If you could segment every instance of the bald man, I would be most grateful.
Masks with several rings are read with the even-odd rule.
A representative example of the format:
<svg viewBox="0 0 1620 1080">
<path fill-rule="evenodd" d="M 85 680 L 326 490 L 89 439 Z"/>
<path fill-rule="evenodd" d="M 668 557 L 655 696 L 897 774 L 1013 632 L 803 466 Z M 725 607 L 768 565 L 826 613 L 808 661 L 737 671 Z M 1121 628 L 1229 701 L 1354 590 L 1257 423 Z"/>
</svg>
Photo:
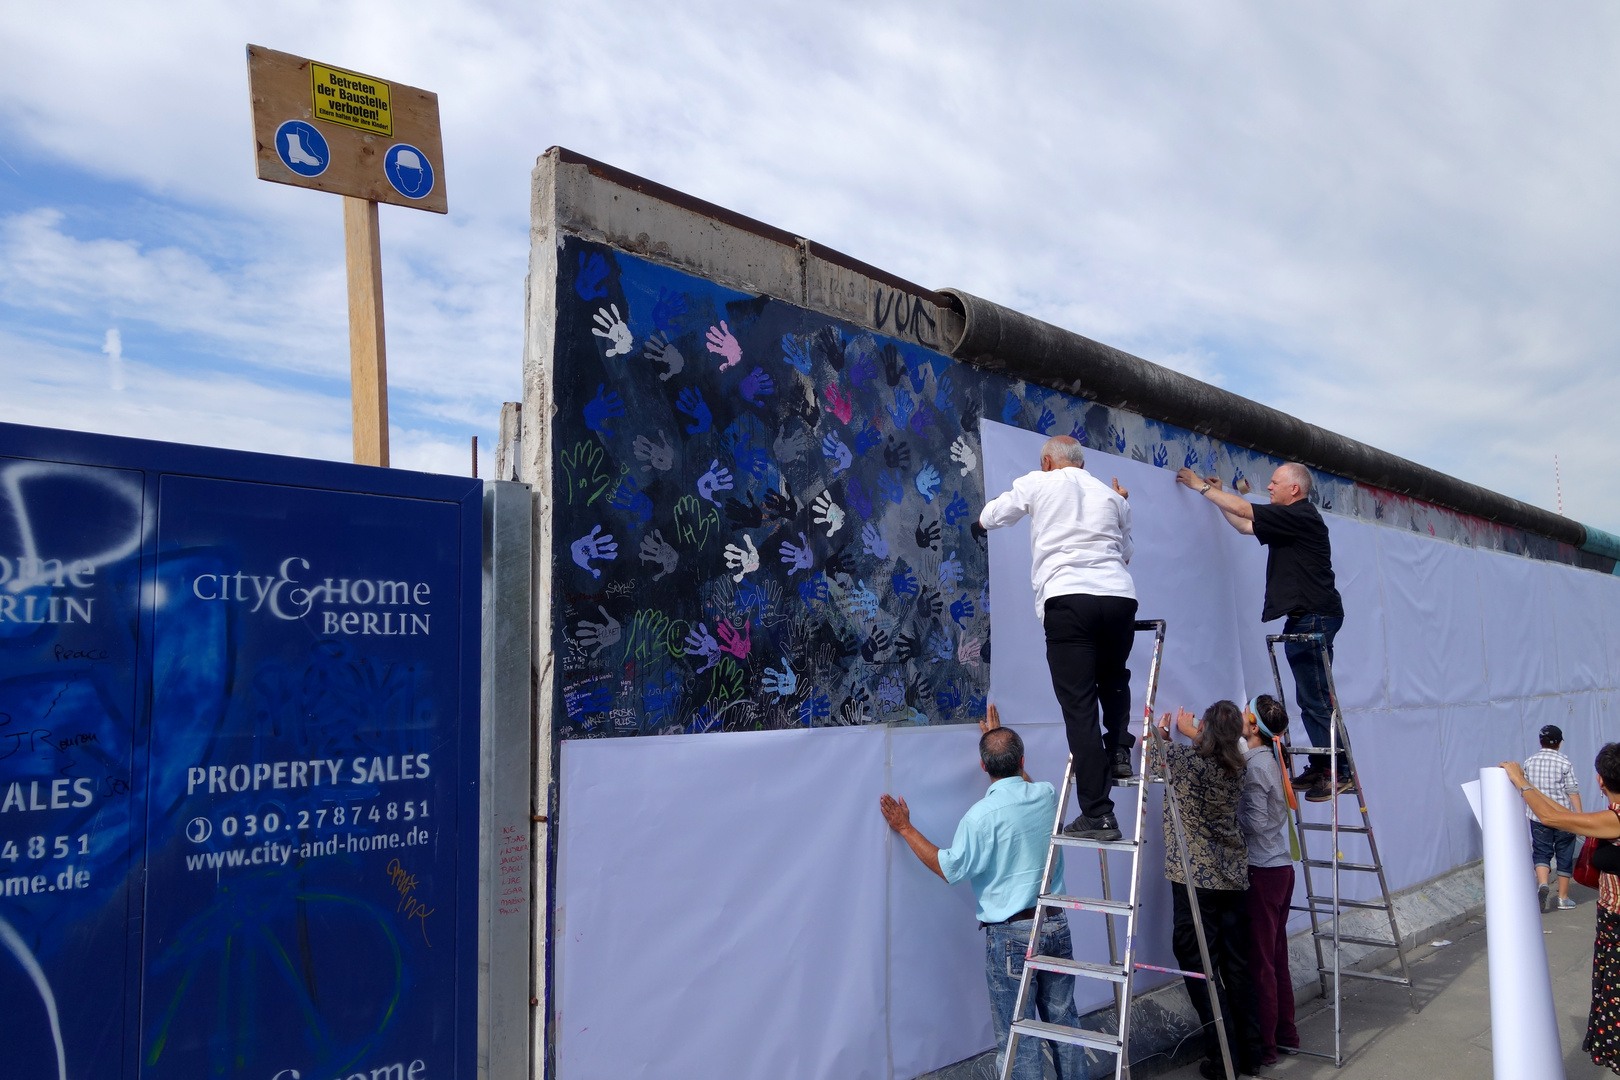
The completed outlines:
<svg viewBox="0 0 1620 1080">
<path fill-rule="evenodd" d="M 1043 624 L 1052 684 L 1064 717 L 1081 814 L 1062 830 L 1069 836 L 1109 841 L 1122 838 L 1109 793 L 1113 780 L 1132 776 L 1130 749 L 1135 740 L 1128 730 L 1130 702 L 1128 659 L 1133 645 L 1137 598 L 1127 565 L 1133 553 L 1128 495 L 1115 478 L 1109 487 L 1084 470 L 1084 447 L 1070 436 L 1057 436 L 1043 444 L 1039 470 L 1017 478 L 1010 490 L 984 506 L 979 523 L 986 529 L 1008 527 L 1028 515 L 1031 519 L 1032 580 L 1036 612 Z M 1099 703 L 1104 727 L 1098 728 Z"/>
<path fill-rule="evenodd" d="M 1268 485 L 1269 504 L 1253 504 L 1236 494 L 1223 491 L 1217 477 L 1199 478 L 1189 467 L 1178 471 L 1177 480 L 1215 504 L 1235 530 L 1254 537 L 1268 548 L 1265 595 L 1262 622 L 1284 617 L 1283 634 L 1323 633 L 1328 659 L 1331 663 L 1333 639 L 1343 623 L 1344 609 L 1335 583 L 1328 528 L 1311 500 L 1312 478 L 1308 467 L 1295 462 L 1277 466 Z M 1330 746 L 1331 707 L 1320 648 L 1311 644 L 1287 643 L 1284 650 L 1296 683 L 1296 697 L 1312 746 Z M 1294 788 L 1307 791 L 1307 800 L 1321 802 L 1357 791 L 1342 750 L 1339 755 L 1337 792 L 1332 788 L 1328 754 L 1311 754 L 1309 767 L 1292 780 Z"/>
</svg>

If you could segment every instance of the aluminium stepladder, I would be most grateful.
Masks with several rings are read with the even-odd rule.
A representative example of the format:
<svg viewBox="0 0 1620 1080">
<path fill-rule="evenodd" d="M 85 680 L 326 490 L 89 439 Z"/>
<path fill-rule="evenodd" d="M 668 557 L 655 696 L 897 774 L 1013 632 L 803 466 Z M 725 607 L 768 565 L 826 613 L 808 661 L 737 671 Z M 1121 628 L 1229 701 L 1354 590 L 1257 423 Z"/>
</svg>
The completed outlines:
<svg viewBox="0 0 1620 1080">
<path fill-rule="evenodd" d="M 1116 787 L 1137 787 L 1134 839 L 1107 841 L 1074 838 L 1062 835 L 1063 819 L 1073 781 L 1073 762 L 1070 756 L 1058 796 L 1057 809 L 1000 1076 L 1001 1080 L 1009 1080 L 1021 1036 L 1060 1041 L 1116 1055 L 1115 1080 L 1129 1078 L 1128 1045 L 1134 971 L 1144 969 L 1201 979 L 1213 985 L 1213 969 L 1192 879 L 1179 805 L 1168 779 L 1168 760 L 1161 753 L 1155 775 L 1150 775 L 1148 750 L 1159 738 L 1154 709 L 1166 630 L 1165 620 L 1142 620 L 1135 623 L 1136 632 L 1151 631 L 1155 636 L 1145 700 L 1142 764 L 1135 778 L 1114 782 Z M 1203 966 L 1202 974 L 1136 962 L 1146 791 L 1149 783 L 1164 783 L 1166 809 L 1171 815 Z M 1118 1023 L 1116 1034 L 1062 1026 L 1024 1017 L 1031 1002 L 1031 990 L 1038 971 L 1113 982 Z M 1104 917 L 1110 956 L 1108 965 L 1035 953 L 1047 913 L 1064 910 L 1100 913 Z M 1061 847 L 1089 848 L 1098 851 L 1102 898 L 1073 897 L 1053 891 L 1056 856 Z M 1109 851 L 1129 852 L 1131 863 L 1128 900 L 1115 900 L 1110 885 Z M 1220 996 L 1212 987 L 1209 995 L 1228 1080 L 1236 1080 L 1227 1040 Z M 1113 919 L 1123 917 L 1126 921 L 1123 957 Z"/>
<path fill-rule="evenodd" d="M 1334 1045 L 1332 1054 L 1302 1049 L 1298 1052 L 1332 1060 L 1337 1068 L 1344 1064 L 1342 1037 L 1342 978 L 1351 978 L 1396 984 L 1406 987 L 1413 1011 L 1418 1011 L 1406 953 L 1394 915 L 1392 901 L 1343 717 L 1323 633 L 1267 635 L 1267 647 L 1279 703 L 1287 708 L 1276 652 L 1277 644 L 1314 644 L 1324 672 L 1331 715 L 1329 747 L 1293 746 L 1285 735 L 1283 750 L 1288 755 L 1328 754 L 1331 801 L 1331 823 L 1307 822 L 1300 804 L 1294 814 L 1305 886 L 1305 906 L 1291 905 L 1290 910 L 1309 913 L 1322 997 L 1331 997 L 1334 1011 Z M 1341 950 L 1346 945 L 1396 949 L 1400 964 L 1401 976 L 1343 969 Z M 1390 927 L 1390 940 L 1342 934 L 1340 914 L 1346 909 L 1383 910 Z M 1359 826 L 1340 823 L 1338 754 L 1341 749 L 1356 786 L 1354 794 L 1363 821 Z M 1349 900 L 1341 895 L 1340 872 L 1375 873 L 1382 900 Z M 1365 835 L 1371 860 L 1367 863 L 1350 862 L 1343 857 L 1341 834 Z M 1307 843 L 1308 833 L 1329 833 L 1331 859 L 1312 859 Z M 1330 871 L 1331 893 L 1318 894 L 1311 874 L 1312 869 Z M 1325 964 L 1323 942 L 1331 942 L 1332 966 Z M 1332 916 L 1332 931 L 1323 930 L 1321 920 L 1324 915 Z M 1291 776 L 1284 774 L 1283 783 L 1291 783 Z"/>
</svg>

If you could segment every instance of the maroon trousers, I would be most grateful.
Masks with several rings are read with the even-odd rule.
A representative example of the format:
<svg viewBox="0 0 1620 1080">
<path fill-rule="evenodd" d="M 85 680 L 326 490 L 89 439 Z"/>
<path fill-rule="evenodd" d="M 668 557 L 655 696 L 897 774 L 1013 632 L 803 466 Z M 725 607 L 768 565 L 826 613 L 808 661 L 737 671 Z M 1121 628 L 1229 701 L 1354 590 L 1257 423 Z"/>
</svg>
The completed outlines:
<svg viewBox="0 0 1620 1080">
<path fill-rule="evenodd" d="M 1250 886 L 1247 892 L 1251 930 L 1251 972 L 1257 1000 L 1257 1016 L 1263 1051 L 1263 1062 L 1268 1064 L 1276 1060 L 1278 1046 L 1298 1048 L 1299 1039 L 1295 1023 L 1295 1001 L 1288 959 L 1287 921 L 1295 877 L 1293 864 L 1275 867 L 1249 867 Z"/>
</svg>

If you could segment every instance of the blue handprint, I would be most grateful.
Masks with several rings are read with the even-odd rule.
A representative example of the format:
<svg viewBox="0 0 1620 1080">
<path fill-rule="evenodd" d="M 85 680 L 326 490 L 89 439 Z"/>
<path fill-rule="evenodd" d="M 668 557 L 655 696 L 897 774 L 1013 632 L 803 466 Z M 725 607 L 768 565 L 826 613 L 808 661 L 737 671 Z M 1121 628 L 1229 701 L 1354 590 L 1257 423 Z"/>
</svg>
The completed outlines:
<svg viewBox="0 0 1620 1080">
<path fill-rule="evenodd" d="M 852 385 L 857 388 L 862 388 L 866 382 L 874 380 L 878 374 L 878 367 L 874 358 L 863 350 L 854 364 L 850 366 L 849 373 Z"/>
<path fill-rule="evenodd" d="M 1167 463 L 1169 459 L 1169 453 L 1167 447 L 1161 443 L 1156 446 L 1152 456 L 1153 464 L 1157 467 L 1164 467 Z"/>
<path fill-rule="evenodd" d="M 869 519 L 873 509 L 871 497 L 867 494 L 857 477 L 851 475 L 846 486 L 846 500 L 850 506 L 856 510 L 864 520 Z"/>
<path fill-rule="evenodd" d="M 1088 433 L 1086 428 L 1082 422 L 1076 421 L 1071 430 L 1070 436 L 1083 445 L 1087 444 Z"/>
<path fill-rule="evenodd" d="M 950 638 L 943 630 L 936 629 L 931 636 L 928 645 L 928 658 L 931 663 L 936 663 L 940 661 L 951 661 L 954 652 Z"/>
<path fill-rule="evenodd" d="M 953 590 L 962 579 L 964 575 L 963 567 L 954 550 L 947 559 L 941 562 L 938 572 L 941 590 Z"/>
<path fill-rule="evenodd" d="M 945 511 L 944 517 L 946 524 L 954 525 L 960 520 L 968 515 L 970 511 L 969 505 L 962 497 L 961 492 L 955 492 Z"/>
<path fill-rule="evenodd" d="M 1005 403 L 1001 414 L 1003 423 L 1015 424 L 1022 411 L 1022 403 L 1013 392 L 1008 391 Z"/>
<path fill-rule="evenodd" d="M 867 427 L 857 434 L 855 440 L 854 453 L 859 456 L 864 454 L 882 443 L 882 437 L 875 425 L 869 423 Z"/>
<path fill-rule="evenodd" d="M 1117 453 L 1123 454 L 1127 445 L 1127 436 L 1123 429 L 1111 424 L 1108 429 L 1108 438 L 1114 445 Z"/>
<path fill-rule="evenodd" d="M 643 525 L 650 521 L 654 508 L 651 499 L 639 489 L 639 485 L 633 476 L 627 474 L 622 477 L 617 487 L 609 499 L 610 505 L 635 515 Z"/>
<path fill-rule="evenodd" d="M 661 686 L 649 679 L 644 692 L 645 707 L 650 719 L 661 728 L 670 721 L 679 709 L 684 692 L 684 682 L 676 672 L 670 671 L 665 673 L 665 681 Z"/>
<path fill-rule="evenodd" d="M 565 708 L 569 717 L 574 718 L 587 713 L 597 713 L 604 712 L 611 708 L 613 697 L 611 689 L 607 687 L 589 686 L 575 689 L 565 689 Z"/>
<path fill-rule="evenodd" d="M 896 431 L 900 431 L 905 428 L 910 417 L 915 408 L 915 404 L 910 392 L 903 387 L 898 387 L 894 392 L 894 404 L 887 410 L 892 418 Z"/>
<path fill-rule="evenodd" d="M 784 354 L 783 359 L 791 366 L 802 373 L 807 375 L 811 373 L 812 360 L 810 351 L 807 345 L 799 342 L 790 334 L 784 334 L 781 339 L 781 344 Z"/>
<path fill-rule="evenodd" d="M 928 369 L 927 365 L 918 365 L 909 370 L 909 378 L 914 391 L 921 396 L 925 385 L 926 373 Z"/>
<path fill-rule="evenodd" d="M 924 435 L 927 428 L 933 425 L 936 420 L 936 415 L 933 409 L 925 403 L 920 403 L 915 414 L 911 418 L 909 426 L 912 431 L 919 435 Z"/>
<path fill-rule="evenodd" d="M 1188 468 L 1197 468 L 1201 460 L 1201 455 L 1195 446 L 1189 445 L 1184 456 L 1184 466 Z"/>
<path fill-rule="evenodd" d="M 583 414 L 587 427 L 609 436 L 614 434 L 607 421 L 625 415 L 625 408 L 619 395 L 615 392 L 605 391 L 605 384 L 599 384 L 596 396 L 583 407 Z"/>
<path fill-rule="evenodd" d="M 938 707 L 942 713 L 947 715 L 962 703 L 962 696 L 954 681 L 949 681 L 944 689 L 937 691 L 936 700 Z"/>
<path fill-rule="evenodd" d="M 652 318 L 656 329 L 668 332 L 676 329 L 679 321 L 687 312 L 687 301 L 683 294 L 660 287 L 659 297 L 653 309 Z"/>
<path fill-rule="evenodd" d="M 721 438 L 721 447 L 730 454 L 741 472 L 745 472 L 757 479 L 763 477 L 769 466 L 769 456 L 762 444 L 764 432 L 752 416 L 743 416 L 728 426 Z M 760 437 L 756 443 L 756 436 Z"/>
<path fill-rule="evenodd" d="M 1049 407 L 1043 405 L 1039 416 L 1037 420 L 1037 430 L 1042 434 L 1049 434 L 1056 421 L 1056 417 Z"/>
<path fill-rule="evenodd" d="M 798 710 L 799 722 L 806 726 L 812 726 L 815 720 L 822 719 L 828 716 L 830 712 L 830 699 L 817 688 L 810 696 L 800 703 Z"/>
<path fill-rule="evenodd" d="M 891 577 L 893 591 L 898 596 L 914 595 L 918 592 L 919 584 L 913 572 L 902 563 Z"/>
<path fill-rule="evenodd" d="M 886 560 L 889 556 L 890 550 L 889 545 L 879 527 L 869 523 L 862 528 L 861 537 L 865 552 L 870 555 L 880 560 Z"/>
<path fill-rule="evenodd" d="M 856 587 L 848 592 L 845 598 L 848 609 L 868 621 L 876 620 L 879 608 L 879 598 L 861 579 Z"/>
<path fill-rule="evenodd" d="M 931 504 L 940 486 L 941 478 L 936 468 L 930 463 L 926 463 L 915 478 L 914 485 L 916 489 L 924 498 L 927 503 Z"/>
<path fill-rule="evenodd" d="M 952 381 L 948 375 L 942 373 L 937 380 L 934 401 L 935 408 L 944 413 L 949 413 L 951 406 L 951 399 Z"/>
<path fill-rule="evenodd" d="M 751 404 L 760 405 L 759 398 L 774 394 L 774 381 L 762 367 L 757 366 L 740 381 L 738 388 L 739 395 Z"/>
<path fill-rule="evenodd" d="M 893 503 L 900 504 L 904 499 L 904 488 L 900 473 L 896 470 L 883 470 L 879 475 L 878 481 L 879 489 L 878 493 Z"/>
<path fill-rule="evenodd" d="M 970 597 L 965 592 L 959 600 L 952 603 L 950 607 L 950 613 L 953 620 L 960 628 L 964 619 L 971 619 L 975 614 L 975 605 Z"/>
<path fill-rule="evenodd" d="M 849 468 L 852 462 L 852 455 L 848 446 L 835 434 L 829 433 L 824 438 L 822 444 L 823 457 L 836 463 L 833 472 L 834 476 Z"/>
<path fill-rule="evenodd" d="M 686 426 L 686 433 L 694 435 L 709 431 L 712 425 L 712 414 L 699 389 L 694 386 L 685 388 L 677 398 L 676 407 L 680 412 L 693 418 L 694 423 Z"/>
<path fill-rule="evenodd" d="M 826 602 L 830 596 L 827 579 L 824 573 L 818 571 L 809 579 L 799 584 L 798 589 L 800 600 L 807 605 L 814 601 Z"/>
<path fill-rule="evenodd" d="M 579 255 L 575 286 L 576 292 L 585 301 L 608 296 L 608 291 L 602 284 L 608 273 L 608 267 L 604 256 L 598 252 L 582 252 Z"/>
</svg>

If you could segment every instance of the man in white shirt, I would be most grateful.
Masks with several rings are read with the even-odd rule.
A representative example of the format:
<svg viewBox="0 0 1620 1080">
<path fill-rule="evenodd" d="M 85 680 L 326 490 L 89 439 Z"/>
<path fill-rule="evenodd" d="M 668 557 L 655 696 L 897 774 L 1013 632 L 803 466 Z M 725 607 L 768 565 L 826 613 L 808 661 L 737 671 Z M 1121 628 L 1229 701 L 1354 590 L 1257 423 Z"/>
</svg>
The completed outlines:
<svg viewBox="0 0 1620 1080">
<path fill-rule="evenodd" d="M 1070 436 L 1056 436 L 1043 444 L 1039 470 L 1018 478 L 1010 490 L 985 505 L 979 523 L 986 529 L 1008 527 L 1029 514 L 1031 523 L 1032 580 L 1037 614 L 1044 626 L 1053 688 L 1063 711 L 1081 814 L 1064 829 L 1066 835 L 1116 841 L 1121 835 L 1109 793 L 1112 776 L 1123 779 L 1131 775 L 1130 748 L 1135 741 L 1128 730 L 1130 703 L 1128 658 L 1133 645 L 1137 599 L 1127 566 L 1132 554 L 1130 511 L 1124 488 L 1105 485 L 1085 471 L 1083 446 Z M 1099 702 L 1106 734 L 1098 725 Z"/>
</svg>

